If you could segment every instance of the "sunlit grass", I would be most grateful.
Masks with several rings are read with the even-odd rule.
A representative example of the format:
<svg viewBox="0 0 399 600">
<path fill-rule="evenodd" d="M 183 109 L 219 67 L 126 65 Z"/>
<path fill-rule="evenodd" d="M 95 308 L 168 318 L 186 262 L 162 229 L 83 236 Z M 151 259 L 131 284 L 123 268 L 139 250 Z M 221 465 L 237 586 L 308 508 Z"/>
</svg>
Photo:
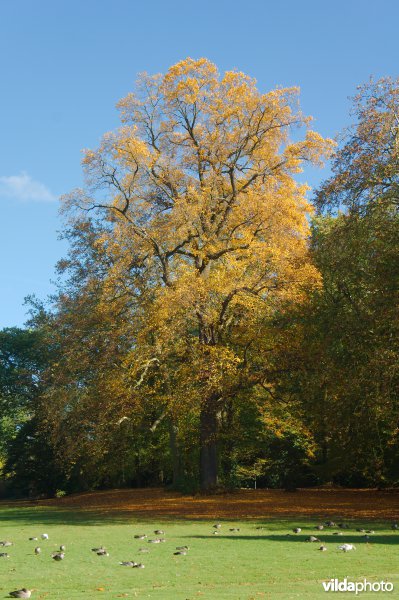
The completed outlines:
<svg viewBox="0 0 399 600">
<path fill-rule="evenodd" d="M 351 529 L 340 536 L 333 535 L 333 530 L 315 532 L 315 520 L 223 521 L 219 536 L 213 534 L 212 520 L 187 521 L 172 518 L 160 520 L 142 520 L 121 517 L 116 514 L 105 516 L 71 510 L 62 510 L 34 507 L 1 509 L 0 540 L 9 539 L 15 544 L 9 549 L 10 559 L 0 559 L 0 597 L 6 597 L 10 590 L 25 587 L 34 589 L 32 598 L 55 598 L 65 600 L 81 598 L 153 598 L 163 600 L 223 599 L 294 598 L 324 598 L 322 581 L 332 578 L 345 578 L 393 581 L 399 589 L 399 532 L 391 531 L 387 523 L 350 523 Z M 134 539 L 134 534 L 146 533 L 150 538 L 157 527 L 165 530 L 166 543 L 154 544 Z M 369 525 L 375 532 L 370 543 L 365 542 L 355 528 Z M 66 544 L 66 559 L 57 563 L 51 559 L 51 552 L 58 549 L 60 544 Z M 304 542 L 310 534 L 317 535 L 328 547 L 328 552 L 319 552 L 319 544 Z M 145 569 L 122 567 L 118 563 L 124 559 L 145 563 Z M 345 553 L 338 551 L 337 546 L 343 542 L 354 542 L 357 551 Z M 91 551 L 91 547 L 104 545 L 111 556 L 101 558 Z M 188 556 L 174 556 L 175 546 L 189 545 Z M 29 541 L 28 537 L 49 534 L 49 541 Z M 302 527 L 302 533 L 296 536 L 291 531 L 294 526 Z M 42 548 L 42 555 L 35 556 L 33 550 L 37 544 Z M 149 550 L 149 554 L 141 554 L 137 551 L 143 547 Z M 229 532 L 230 527 L 240 527 L 240 532 Z M 362 594 L 362 597 L 376 597 L 376 594 Z"/>
</svg>

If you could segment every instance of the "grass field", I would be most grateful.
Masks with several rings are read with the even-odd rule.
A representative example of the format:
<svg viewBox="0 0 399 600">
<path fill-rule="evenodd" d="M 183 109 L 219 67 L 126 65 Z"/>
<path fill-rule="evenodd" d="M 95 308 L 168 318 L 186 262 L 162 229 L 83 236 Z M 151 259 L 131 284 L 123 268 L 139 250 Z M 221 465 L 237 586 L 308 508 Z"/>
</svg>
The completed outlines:
<svg viewBox="0 0 399 600">
<path fill-rule="evenodd" d="M 281 495 L 282 504 L 290 503 L 297 516 L 261 515 L 252 514 L 234 519 L 223 514 L 234 506 L 245 515 L 244 505 L 251 506 L 251 498 L 234 495 L 211 500 L 196 499 L 203 510 L 200 518 L 192 518 L 194 499 L 187 510 L 187 498 L 182 496 L 180 515 L 177 510 L 179 497 L 156 492 L 143 494 L 139 504 L 140 492 L 135 493 L 136 504 L 127 505 L 125 491 L 114 495 L 106 494 L 88 495 L 33 505 L 28 503 L 0 504 L 0 540 L 11 540 L 14 545 L 7 549 L 11 558 L 0 558 L 0 597 L 7 597 L 9 591 L 25 587 L 33 589 L 32 598 L 53 598 L 65 600 L 89 598 L 152 598 L 162 600 L 226 599 L 295 598 L 325 598 L 322 582 L 332 578 L 377 581 L 392 581 L 397 589 L 390 595 L 395 597 L 399 589 L 399 533 L 391 530 L 387 521 L 376 518 L 389 516 L 397 509 L 397 496 L 387 497 L 378 511 L 375 505 L 360 502 L 360 517 L 352 514 L 355 509 L 341 498 L 340 513 L 350 527 L 339 536 L 333 534 L 338 528 L 316 532 L 315 525 L 327 518 L 337 519 L 338 513 L 326 512 L 325 497 L 321 494 L 319 504 L 311 507 L 295 495 Z M 135 534 L 145 533 L 154 538 L 153 529 L 165 530 L 166 543 L 154 544 L 134 539 Z M 51 559 L 51 554 L 61 543 L 66 545 L 66 559 L 58 563 Z M 306 538 L 311 534 L 317 535 L 328 547 L 327 552 L 319 552 L 319 543 L 305 543 Z M 368 543 L 355 531 L 357 527 L 372 528 L 375 532 Z M 133 560 L 145 563 L 145 570 L 120 566 L 118 561 Z M 345 553 L 338 551 L 337 546 L 344 542 L 355 543 L 357 550 Z M 90 551 L 92 547 L 101 545 L 107 548 L 109 556 L 101 557 Z M 187 556 L 174 556 L 175 546 L 186 545 L 190 547 Z M 213 524 L 220 515 L 222 525 L 219 535 L 213 535 Z M 50 540 L 35 542 L 27 539 L 47 532 Z M 363 598 L 386 596 L 390 594 L 362 593 Z M 303 528 L 298 536 L 290 531 L 297 525 Z M 38 543 L 43 553 L 36 557 L 33 550 Z M 163 498 L 170 511 L 160 510 Z M 251 495 L 255 505 L 262 493 Z M 140 554 L 138 548 L 145 548 L 149 553 Z M 240 528 L 240 532 L 229 532 L 232 527 Z M 373 510 L 374 519 L 368 516 L 368 510 Z M 152 516 L 148 507 L 153 506 Z"/>
</svg>

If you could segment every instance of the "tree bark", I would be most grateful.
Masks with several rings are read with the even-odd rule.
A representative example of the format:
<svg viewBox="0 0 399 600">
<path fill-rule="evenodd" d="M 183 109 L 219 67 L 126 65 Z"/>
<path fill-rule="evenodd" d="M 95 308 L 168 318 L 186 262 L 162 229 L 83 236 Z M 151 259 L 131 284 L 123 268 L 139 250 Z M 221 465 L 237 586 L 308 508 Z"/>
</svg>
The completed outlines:
<svg viewBox="0 0 399 600">
<path fill-rule="evenodd" d="M 173 478 L 173 487 L 177 488 L 181 480 L 181 466 L 180 455 L 177 440 L 178 427 L 170 419 L 169 424 L 169 441 L 172 460 Z"/>
<path fill-rule="evenodd" d="M 205 492 L 209 492 L 216 488 L 218 481 L 218 466 L 217 443 L 218 424 L 217 415 L 216 404 L 212 398 L 211 400 L 206 402 L 202 408 L 200 416 L 200 477 L 201 491 Z"/>
</svg>

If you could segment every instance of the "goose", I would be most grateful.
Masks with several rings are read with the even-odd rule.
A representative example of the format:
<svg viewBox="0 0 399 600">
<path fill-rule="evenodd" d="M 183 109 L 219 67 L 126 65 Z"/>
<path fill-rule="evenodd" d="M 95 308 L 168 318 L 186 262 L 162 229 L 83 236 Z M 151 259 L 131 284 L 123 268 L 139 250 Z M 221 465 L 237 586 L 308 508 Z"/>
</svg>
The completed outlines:
<svg viewBox="0 0 399 600">
<path fill-rule="evenodd" d="M 366 531 L 365 529 L 361 528 L 357 528 L 356 531 L 358 532 L 365 533 Z"/>
<path fill-rule="evenodd" d="M 302 529 L 299 527 L 297 527 L 292 530 L 295 534 L 297 534 L 301 533 Z"/>
<path fill-rule="evenodd" d="M 376 532 L 373 530 L 366 530 L 366 533 L 369 534 L 373 534 Z"/>
<path fill-rule="evenodd" d="M 145 565 L 141 563 L 137 563 L 133 565 L 133 568 L 145 568 Z"/>
<path fill-rule="evenodd" d="M 148 543 L 160 543 L 160 539 L 150 539 L 149 538 Z"/>
<path fill-rule="evenodd" d="M 65 558 L 65 554 L 62 552 L 57 552 L 52 554 L 52 558 L 56 561 L 60 561 L 64 559 Z"/>
<path fill-rule="evenodd" d="M 9 591 L 9 596 L 15 598 L 20 598 L 29 599 L 31 596 L 31 590 L 30 590 L 26 588 L 22 588 L 22 589 L 10 592 Z"/>
<path fill-rule="evenodd" d="M 240 528 L 230 528 L 229 531 L 232 532 L 239 532 L 240 530 Z"/>
<path fill-rule="evenodd" d="M 319 532 L 320 531 L 324 530 L 324 526 L 322 525 L 317 525 L 316 528 Z"/>
<path fill-rule="evenodd" d="M 319 542 L 320 544 L 321 540 L 320 540 L 316 537 L 312 535 L 310 535 L 308 539 L 305 541 L 310 542 Z"/>
<path fill-rule="evenodd" d="M 188 551 L 189 549 L 189 547 L 185 545 L 186 546 L 180 546 L 176 547 L 176 550 L 179 551 Z"/>
<path fill-rule="evenodd" d="M 325 522 L 325 525 L 328 527 L 334 527 L 336 526 L 335 522 L 334 522 L 330 520 L 329 520 Z"/>
<path fill-rule="evenodd" d="M 60 545 L 60 552 L 64 552 L 66 550 L 66 546 L 64 545 Z"/>
<path fill-rule="evenodd" d="M 109 554 L 105 548 L 99 550 L 95 553 L 99 556 L 109 556 Z"/>
<path fill-rule="evenodd" d="M 9 558 L 10 556 L 7 552 L 4 552 L 0 553 L 0 558 Z"/>
<path fill-rule="evenodd" d="M 39 547 L 35 547 L 35 550 L 34 548 L 35 555 L 39 555 L 41 552 L 41 548 Z"/>
<path fill-rule="evenodd" d="M 39 539 L 36 537 L 29 537 L 29 541 L 36 541 Z"/>
<path fill-rule="evenodd" d="M 320 551 L 327 551 L 327 547 L 326 546 L 322 544 L 319 548 Z"/>
<path fill-rule="evenodd" d="M 9 547 L 13 545 L 14 544 L 10 541 L 5 540 L 0 542 L 0 546 L 5 547 Z"/>
<path fill-rule="evenodd" d="M 352 544 L 346 543 L 339 546 L 338 549 L 343 551 L 346 552 L 353 550 L 356 550 L 356 547 Z"/>
<path fill-rule="evenodd" d="M 49 535 L 47 533 L 43 533 L 42 535 L 41 533 L 41 539 L 46 540 L 47 540 L 49 539 Z"/>
<path fill-rule="evenodd" d="M 98 553 L 96 552 L 100 552 L 106 549 L 102 546 L 99 547 L 93 548 L 91 549 L 92 551 Z"/>
<path fill-rule="evenodd" d="M 162 530 L 154 530 L 154 534 L 157 535 L 163 535 L 166 533 Z"/>
<path fill-rule="evenodd" d="M 349 526 L 347 524 L 343 523 L 339 523 L 338 526 L 339 528 L 344 529 L 349 529 Z"/>
<path fill-rule="evenodd" d="M 143 540 L 148 537 L 147 536 L 146 534 L 141 534 L 139 535 L 134 535 L 135 540 L 136 539 Z"/>
<path fill-rule="evenodd" d="M 133 567 L 137 565 L 138 564 L 134 561 L 123 561 L 118 563 L 120 564 L 120 565 L 129 567 Z"/>
<path fill-rule="evenodd" d="M 213 528 L 218 529 L 222 528 L 221 527 L 221 524 L 219 523 L 217 523 L 213 525 Z"/>
<path fill-rule="evenodd" d="M 174 555 L 187 555 L 187 551 L 185 550 L 182 550 L 174 552 Z"/>
<path fill-rule="evenodd" d="M 398 530 L 399 528 L 399 527 L 398 523 L 394 522 L 393 524 L 392 522 L 391 529 L 394 530 Z"/>
</svg>

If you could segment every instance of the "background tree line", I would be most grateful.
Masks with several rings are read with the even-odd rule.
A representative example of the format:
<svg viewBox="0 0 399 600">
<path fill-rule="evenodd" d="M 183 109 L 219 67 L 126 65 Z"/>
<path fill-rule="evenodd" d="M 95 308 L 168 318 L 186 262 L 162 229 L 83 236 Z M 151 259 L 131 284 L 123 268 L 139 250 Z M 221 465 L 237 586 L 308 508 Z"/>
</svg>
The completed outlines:
<svg viewBox="0 0 399 600">
<path fill-rule="evenodd" d="M 210 61 L 188 59 L 173 66 L 165 76 L 142 76 L 136 91 L 120 101 L 122 127 L 105 136 L 98 150 L 85 153 L 86 188 L 73 191 L 63 202 L 70 254 L 58 264 L 59 291 L 48 308 L 34 302 L 26 329 L 5 329 L 0 336 L 1 463 L 12 493 L 35 495 L 121 485 L 171 485 L 187 491 L 251 485 L 292 488 L 331 481 L 345 485 L 395 485 L 398 480 L 398 252 L 399 82 L 387 79 L 361 87 L 353 104 L 357 119 L 332 157 L 332 175 L 315 194 L 316 215 L 296 177 L 307 161 L 318 164 L 332 153 L 333 144 L 309 129 L 310 120 L 299 111 L 296 89 L 280 89 L 261 95 L 252 79 L 237 71 L 220 75 Z"/>
</svg>

